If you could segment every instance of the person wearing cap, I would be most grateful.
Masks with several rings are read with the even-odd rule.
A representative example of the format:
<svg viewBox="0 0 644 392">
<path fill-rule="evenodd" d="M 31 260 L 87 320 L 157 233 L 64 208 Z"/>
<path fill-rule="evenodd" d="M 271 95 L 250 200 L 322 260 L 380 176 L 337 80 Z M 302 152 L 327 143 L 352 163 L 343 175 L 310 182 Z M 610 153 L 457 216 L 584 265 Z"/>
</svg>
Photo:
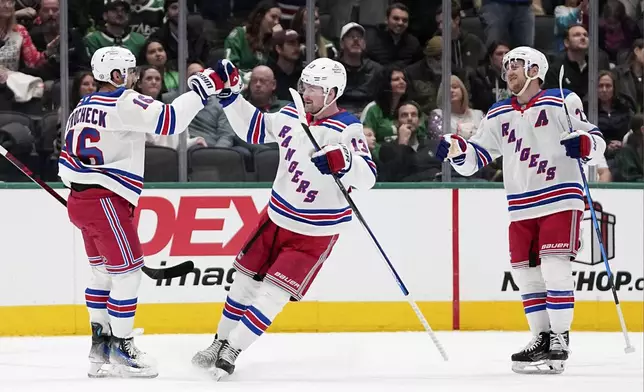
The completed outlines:
<svg viewBox="0 0 644 392">
<path fill-rule="evenodd" d="M 84 39 L 84 43 L 90 58 L 98 48 L 113 46 L 118 46 L 125 47 L 133 53 L 138 53 L 145 42 L 145 37 L 139 33 L 135 32 L 130 32 L 129 18 L 130 14 L 130 5 L 127 1 L 121 0 L 104 0 L 103 17 L 105 25 L 98 30 L 87 35 Z"/>
<path fill-rule="evenodd" d="M 379 64 L 368 58 L 364 54 L 366 44 L 364 38 L 365 30 L 359 23 L 351 22 L 343 26 L 340 33 L 340 58 L 337 60 L 344 65 L 347 73 L 347 87 L 344 94 L 339 98 L 338 102 L 341 107 L 359 116 L 362 110 L 371 100 L 375 92 L 374 89 L 373 78 L 376 73 L 382 68 Z"/>
<path fill-rule="evenodd" d="M 302 71 L 301 61 L 300 60 L 301 56 L 299 38 L 299 34 L 294 30 L 283 30 L 273 33 L 273 48 L 275 61 L 271 55 L 268 65 L 273 72 L 277 85 L 275 93 L 278 99 L 288 101 L 292 100 L 289 88 L 297 89 L 297 85 Z"/>
</svg>

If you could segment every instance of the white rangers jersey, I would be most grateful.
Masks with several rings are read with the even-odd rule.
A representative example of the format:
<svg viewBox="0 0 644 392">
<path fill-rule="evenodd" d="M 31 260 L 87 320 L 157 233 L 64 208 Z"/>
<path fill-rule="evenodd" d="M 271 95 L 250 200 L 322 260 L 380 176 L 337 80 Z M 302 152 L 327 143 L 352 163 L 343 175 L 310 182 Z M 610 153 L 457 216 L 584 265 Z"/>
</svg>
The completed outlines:
<svg viewBox="0 0 644 392">
<path fill-rule="evenodd" d="M 263 113 L 248 102 L 240 95 L 235 95 L 229 99 L 220 101 L 231 125 L 240 138 L 255 144 L 277 142 L 279 146 L 279 155 L 280 159 L 277 173 L 272 189 L 268 209 L 269 218 L 277 225 L 297 233 L 313 236 L 325 236 L 339 233 L 344 224 L 352 220 L 352 211 L 331 175 L 322 175 L 311 161 L 311 155 L 316 151 L 299 122 L 297 111 L 293 104 L 289 104 L 276 113 Z M 353 155 L 351 167 L 347 171 L 340 173 L 341 180 L 347 189 L 351 187 L 362 190 L 370 189 L 376 181 L 376 167 L 371 157 L 363 132 L 363 126 L 356 117 L 346 111 L 341 111 L 325 119 L 309 123 L 311 132 L 320 146 L 343 143 L 350 147 Z"/>
<path fill-rule="evenodd" d="M 524 106 L 520 105 L 514 97 L 500 101 L 493 105 L 481 123 L 476 134 L 469 139 L 465 161 L 459 165 L 453 163 L 454 168 L 463 175 L 471 175 L 498 157 L 503 156 L 504 185 L 506 190 L 510 220 L 515 221 L 543 216 L 566 210 L 584 210 L 584 189 L 578 161 L 566 156 L 565 147 L 560 144 L 562 133 L 570 133 L 559 89 L 543 90 Z M 588 132 L 593 139 L 589 160 L 600 158 L 603 154 L 606 146 L 598 127 L 587 122 L 579 96 L 568 90 L 563 90 L 564 95 L 574 129 Z"/>
<path fill-rule="evenodd" d="M 130 89 L 120 88 L 111 92 L 103 93 L 99 92 L 84 97 L 70 114 L 65 129 L 65 143 L 59 159 L 59 176 L 68 187 L 72 183 L 99 185 L 121 196 L 136 206 L 143 187 L 146 133 L 161 135 L 173 135 L 184 131 L 197 113 L 204 107 L 201 98 L 196 92 L 190 91 L 180 96 L 171 104 L 164 104 Z"/>
</svg>

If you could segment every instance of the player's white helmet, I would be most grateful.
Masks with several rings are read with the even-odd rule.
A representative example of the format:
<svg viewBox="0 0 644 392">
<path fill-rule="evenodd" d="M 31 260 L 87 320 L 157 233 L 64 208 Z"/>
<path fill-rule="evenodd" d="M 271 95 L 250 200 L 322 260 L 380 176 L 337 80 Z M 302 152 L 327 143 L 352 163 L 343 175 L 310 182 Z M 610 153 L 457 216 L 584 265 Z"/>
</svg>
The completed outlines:
<svg viewBox="0 0 644 392">
<path fill-rule="evenodd" d="M 347 80 L 347 75 L 345 67 L 340 63 L 334 60 L 327 58 L 319 58 L 314 60 L 303 69 L 298 84 L 298 92 L 304 93 L 304 84 L 322 87 L 324 96 L 325 106 L 319 111 L 321 112 L 338 99 L 345 91 Z M 326 103 L 329 92 L 334 88 L 337 89 L 335 97 L 331 102 Z"/>
<path fill-rule="evenodd" d="M 539 79 L 543 82 L 545 79 L 549 66 L 546 56 L 541 52 L 533 48 L 525 46 L 521 46 L 513 49 L 504 55 L 502 65 L 502 75 L 501 73 L 502 80 L 506 81 L 507 71 L 510 62 L 518 60 L 522 60 L 524 64 L 524 70 L 527 81 L 520 93 L 516 94 L 517 96 L 523 94 L 532 80 Z M 527 72 L 534 66 L 538 66 L 538 74 L 534 77 L 530 77 Z"/>
<path fill-rule="evenodd" d="M 135 71 L 136 65 L 136 59 L 132 52 L 126 48 L 115 46 L 99 48 L 93 55 L 91 61 L 92 72 L 95 80 L 112 84 L 116 87 L 121 87 L 125 86 L 128 74 Z M 114 70 L 118 71 L 122 74 L 124 82 L 119 85 L 115 84 L 112 80 L 111 75 Z"/>
</svg>

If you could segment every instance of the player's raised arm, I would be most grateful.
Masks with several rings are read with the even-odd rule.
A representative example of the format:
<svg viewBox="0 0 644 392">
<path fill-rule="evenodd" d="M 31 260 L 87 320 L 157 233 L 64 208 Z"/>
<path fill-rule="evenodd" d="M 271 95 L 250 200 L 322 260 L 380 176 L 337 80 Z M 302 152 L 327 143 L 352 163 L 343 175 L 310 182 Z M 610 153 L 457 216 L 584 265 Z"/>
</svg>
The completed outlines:
<svg viewBox="0 0 644 392">
<path fill-rule="evenodd" d="M 502 155 L 500 136 L 503 131 L 502 129 L 495 129 L 498 125 L 498 121 L 489 115 L 493 114 L 494 106 L 482 120 L 478 128 L 478 132 L 467 141 L 461 136 L 454 134 L 449 134 L 443 135 L 438 147 L 436 155 L 439 160 L 449 159 L 450 163 L 459 174 L 466 176 L 471 176 L 498 157 Z"/>
<path fill-rule="evenodd" d="M 185 93 L 178 97 L 170 104 L 165 104 L 151 97 L 140 94 L 133 90 L 126 90 L 117 103 L 117 111 L 123 123 L 130 128 L 127 130 L 149 133 L 166 136 L 177 134 L 182 132 L 186 129 L 193 119 L 204 106 L 201 96 L 192 90 Z"/>
<path fill-rule="evenodd" d="M 564 110 L 560 111 L 559 121 L 562 125 L 562 132 L 561 143 L 566 149 L 566 154 L 572 158 L 580 158 L 587 162 L 602 157 L 605 151 L 606 144 L 602 134 L 598 127 L 588 121 L 583 109 L 583 104 L 580 98 L 576 93 L 564 90 L 565 101 L 571 121 L 573 132 L 570 132 L 568 121 Z"/>
<path fill-rule="evenodd" d="M 272 126 L 273 120 L 277 114 L 271 113 L 264 113 L 260 110 L 248 102 L 240 93 L 243 87 L 243 83 L 238 70 L 233 63 L 227 60 L 220 60 L 214 70 L 210 70 L 210 77 L 223 87 L 217 91 L 216 95 L 223 108 L 225 113 L 232 128 L 240 138 L 251 144 L 261 144 L 275 142 L 276 140 L 272 132 Z"/>
</svg>

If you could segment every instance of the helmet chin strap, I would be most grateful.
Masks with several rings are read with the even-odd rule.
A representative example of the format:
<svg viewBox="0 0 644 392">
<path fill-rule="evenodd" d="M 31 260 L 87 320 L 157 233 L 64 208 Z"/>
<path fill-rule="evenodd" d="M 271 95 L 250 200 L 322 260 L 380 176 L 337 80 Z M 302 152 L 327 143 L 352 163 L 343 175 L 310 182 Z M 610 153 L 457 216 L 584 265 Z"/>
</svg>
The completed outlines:
<svg viewBox="0 0 644 392">
<path fill-rule="evenodd" d="M 330 102 L 324 105 L 320 110 L 315 113 L 313 113 L 313 116 L 316 117 L 325 110 L 336 101 L 338 97 L 336 97 Z M 328 90 L 324 97 L 324 102 L 326 102 L 329 94 L 330 90 Z"/>
<path fill-rule="evenodd" d="M 520 92 L 515 94 L 513 91 L 513 95 L 517 96 L 518 97 L 522 95 L 527 89 L 530 83 L 534 80 L 538 79 L 538 76 L 536 76 L 532 77 L 528 76 L 528 69 L 526 68 L 525 70 L 526 82 L 525 82 L 523 87 L 520 91 Z"/>
</svg>

